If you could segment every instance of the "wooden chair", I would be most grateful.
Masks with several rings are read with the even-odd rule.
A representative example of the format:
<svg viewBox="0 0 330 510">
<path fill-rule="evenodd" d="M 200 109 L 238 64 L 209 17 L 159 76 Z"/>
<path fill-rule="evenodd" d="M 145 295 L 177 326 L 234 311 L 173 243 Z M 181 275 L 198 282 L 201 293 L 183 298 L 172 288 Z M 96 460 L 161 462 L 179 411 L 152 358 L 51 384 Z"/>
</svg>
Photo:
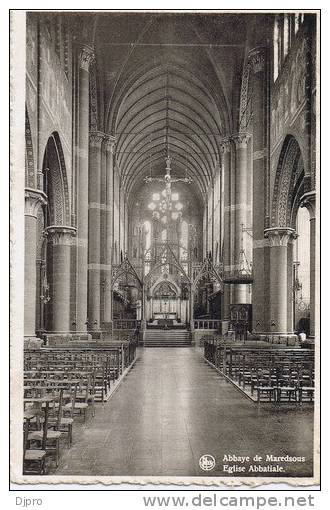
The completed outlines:
<svg viewBox="0 0 330 510">
<path fill-rule="evenodd" d="M 71 384 L 69 391 L 69 401 L 62 409 L 62 414 L 59 420 L 57 429 L 62 433 L 67 434 L 68 440 L 68 447 L 70 448 L 72 444 L 73 438 L 73 434 L 74 412 L 77 390 L 77 382 L 72 386 Z"/>
<path fill-rule="evenodd" d="M 304 396 L 306 396 L 307 397 L 307 401 L 312 402 L 314 401 L 314 396 L 315 390 L 314 386 L 299 386 L 298 389 L 298 400 L 301 405 L 305 400 L 304 401 Z"/>
<path fill-rule="evenodd" d="M 54 430 L 48 426 L 52 427 L 52 423 L 49 423 L 50 402 L 46 400 L 45 405 L 45 416 L 43 425 L 43 429 L 30 432 L 28 435 L 27 440 L 29 445 L 36 444 L 45 449 L 46 453 L 54 454 L 55 458 L 56 467 L 58 466 L 60 453 L 60 440 L 62 433 L 58 430 Z M 59 407 L 52 406 L 52 416 L 56 416 L 61 413 L 63 389 L 59 393 Z M 53 409 L 56 414 L 57 415 L 53 415 Z"/>
<path fill-rule="evenodd" d="M 31 416 L 26 416 L 24 420 L 23 435 L 23 474 L 36 474 L 45 475 L 45 466 L 46 452 L 44 448 L 40 449 L 27 448 L 28 437 L 30 426 L 30 422 L 33 415 L 31 412 Z M 44 427 L 44 431 L 42 445 L 43 446 L 45 442 L 45 433 L 46 429 Z"/>
<path fill-rule="evenodd" d="M 96 395 L 95 386 L 96 382 L 95 378 L 96 370 L 95 367 L 89 376 L 89 383 L 87 397 L 87 403 L 91 405 L 92 415 L 93 418 L 95 415 L 95 401 Z"/>
<path fill-rule="evenodd" d="M 84 422 L 86 422 L 87 415 L 87 411 L 89 406 L 88 402 L 90 383 L 90 379 L 89 377 L 86 379 L 82 378 L 78 384 L 77 387 L 76 395 L 73 410 L 73 412 L 78 410 L 79 414 L 84 413 Z M 68 411 L 72 409 L 72 404 L 70 402 L 64 405 L 64 412 Z"/>
<path fill-rule="evenodd" d="M 286 402 L 284 401 L 291 402 L 297 402 L 297 388 L 295 384 L 289 379 L 290 380 L 284 379 L 286 380 L 281 380 L 279 381 L 276 389 L 277 389 L 277 401 L 280 402 Z"/>
<path fill-rule="evenodd" d="M 263 377 L 263 371 L 261 367 L 260 366 L 256 366 L 251 377 L 251 394 L 253 397 L 254 393 L 254 392 L 259 384 L 260 379 Z"/>
<path fill-rule="evenodd" d="M 269 402 L 276 401 L 276 386 L 272 386 L 271 373 L 269 370 L 264 370 L 266 371 L 261 371 L 258 375 L 257 387 L 256 385 L 255 388 L 257 391 L 257 400 L 259 404 L 261 401 L 262 396 L 265 395 L 268 397 Z"/>
<path fill-rule="evenodd" d="M 315 387 L 314 386 L 314 379 L 313 368 L 312 367 L 308 368 L 301 368 L 298 375 L 298 382 L 297 386 L 298 398 L 299 403 L 301 404 L 306 401 L 309 402 L 313 402 L 314 400 Z M 306 397 L 306 400 L 303 398 Z"/>
</svg>

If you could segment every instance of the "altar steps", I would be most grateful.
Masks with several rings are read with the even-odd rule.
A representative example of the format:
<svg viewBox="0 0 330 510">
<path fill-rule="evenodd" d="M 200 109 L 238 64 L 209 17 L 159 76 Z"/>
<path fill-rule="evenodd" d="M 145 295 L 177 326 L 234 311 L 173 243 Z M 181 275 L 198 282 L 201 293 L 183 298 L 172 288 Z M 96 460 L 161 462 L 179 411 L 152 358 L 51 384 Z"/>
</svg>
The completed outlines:
<svg viewBox="0 0 330 510">
<path fill-rule="evenodd" d="M 191 335 L 189 331 L 185 330 L 146 330 L 145 336 L 144 347 L 187 347 L 191 346 Z"/>
</svg>

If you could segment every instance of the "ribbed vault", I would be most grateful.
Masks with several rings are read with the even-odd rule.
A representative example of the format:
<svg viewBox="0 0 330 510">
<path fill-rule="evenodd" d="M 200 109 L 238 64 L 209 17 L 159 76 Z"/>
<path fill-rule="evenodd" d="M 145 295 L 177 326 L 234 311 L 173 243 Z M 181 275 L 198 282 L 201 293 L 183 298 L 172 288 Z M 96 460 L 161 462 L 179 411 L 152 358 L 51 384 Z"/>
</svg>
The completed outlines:
<svg viewBox="0 0 330 510">
<path fill-rule="evenodd" d="M 117 140 L 116 149 L 116 160 L 122 176 L 122 182 L 128 192 L 150 171 L 158 173 L 164 166 L 164 159 L 168 148 L 173 160 L 173 169 L 180 175 L 185 169 L 204 192 L 218 163 L 219 151 L 219 142 L 221 138 L 221 119 L 211 95 L 199 80 L 187 70 L 173 65 L 156 67 L 137 77 L 131 85 L 118 108 L 115 130 Z"/>
<path fill-rule="evenodd" d="M 198 25 L 199 17 L 183 24 L 180 17 L 141 16 L 141 26 L 133 27 L 129 36 L 112 40 L 110 23 L 122 24 L 122 18 L 99 18 L 95 32 L 98 62 L 102 62 L 103 74 L 105 115 L 104 120 L 105 130 L 116 137 L 116 163 L 121 176 L 121 185 L 128 195 L 138 189 L 147 174 L 160 175 L 164 173 L 166 152 L 171 154 L 173 175 L 181 177 L 186 174 L 193 179 L 193 185 L 200 196 L 206 192 L 219 162 L 221 140 L 230 132 L 230 113 L 221 77 L 221 65 L 215 64 L 216 52 L 204 43 L 207 36 Z M 176 47 L 168 47 L 168 41 Z M 128 17 L 125 22 L 128 27 L 129 21 Z"/>
</svg>

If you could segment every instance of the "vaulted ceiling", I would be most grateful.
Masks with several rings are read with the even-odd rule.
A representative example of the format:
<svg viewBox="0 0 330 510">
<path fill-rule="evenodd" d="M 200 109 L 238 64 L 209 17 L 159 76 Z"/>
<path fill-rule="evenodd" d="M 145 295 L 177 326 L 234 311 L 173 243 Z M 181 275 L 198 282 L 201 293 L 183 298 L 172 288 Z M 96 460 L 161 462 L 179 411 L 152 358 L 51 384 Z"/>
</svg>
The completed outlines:
<svg viewBox="0 0 330 510">
<path fill-rule="evenodd" d="M 210 178 L 217 164 L 218 156 L 218 144 L 224 131 L 223 123 L 214 100 L 203 82 L 185 68 L 171 64 L 158 65 L 141 73 L 133 79 L 119 106 L 115 120 L 114 131 L 117 139 L 116 152 L 118 166 L 121 170 L 123 182 L 129 189 L 152 168 L 155 174 L 159 166 L 163 168 L 167 147 L 172 157 L 174 170 L 182 173 L 186 167 L 202 188 Z"/>
<path fill-rule="evenodd" d="M 120 171 L 122 184 L 128 194 L 140 187 L 144 176 L 152 171 L 153 175 L 164 174 L 166 150 L 172 157 L 172 174 L 181 177 L 186 171 L 193 179 L 193 184 L 201 196 L 207 191 L 219 160 L 219 151 L 221 139 L 231 133 L 237 121 L 242 66 L 244 62 L 249 14 L 209 13 L 106 12 L 96 14 L 93 25 L 97 75 L 99 128 L 116 137 L 116 162 Z"/>
</svg>

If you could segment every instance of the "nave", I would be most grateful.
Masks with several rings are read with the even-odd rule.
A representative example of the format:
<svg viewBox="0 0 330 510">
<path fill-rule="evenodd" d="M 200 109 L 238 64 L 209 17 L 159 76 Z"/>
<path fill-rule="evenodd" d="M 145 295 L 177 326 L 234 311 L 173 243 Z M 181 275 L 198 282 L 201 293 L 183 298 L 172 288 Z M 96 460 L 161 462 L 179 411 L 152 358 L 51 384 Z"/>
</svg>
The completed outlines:
<svg viewBox="0 0 330 510">
<path fill-rule="evenodd" d="M 24 430 L 19 416 L 20 473 L 67 476 L 240 476 L 241 472 L 225 472 L 223 456 L 295 456 L 306 460 L 281 463 L 287 469 L 267 476 L 313 476 L 313 399 L 317 391 L 318 319 L 318 247 L 317 68 L 318 21 L 316 12 L 184 12 L 37 11 L 26 13 L 26 74 L 25 147 L 24 270 L 24 311 L 13 322 L 22 335 L 14 343 L 24 360 Z M 199 468 L 200 457 L 213 456 L 216 464 L 208 472 Z"/>
<path fill-rule="evenodd" d="M 229 476 L 223 470 L 223 457 L 230 454 L 249 456 L 272 454 L 277 456 L 286 455 L 306 457 L 306 462 L 286 464 L 287 476 L 312 476 L 313 424 L 313 407 L 294 404 L 262 404 L 258 406 L 249 400 L 221 375 L 208 365 L 201 355 L 201 350 L 196 348 L 139 349 L 136 362 L 111 398 L 103 405 L 97 404 L 95 417 L 79 423 L 75 427 L 72 447 L 63 451 L 58 468 L 52 468 L 48 474 L 68 476 L 80 475 L 85 476 Z M 208 472 L 199 468 L 199 458 L 206 454 L 212 454 L 216 460 L 216 467 Z M 279 476 L 273 472 L 269 476 Z"/>
</svg>

